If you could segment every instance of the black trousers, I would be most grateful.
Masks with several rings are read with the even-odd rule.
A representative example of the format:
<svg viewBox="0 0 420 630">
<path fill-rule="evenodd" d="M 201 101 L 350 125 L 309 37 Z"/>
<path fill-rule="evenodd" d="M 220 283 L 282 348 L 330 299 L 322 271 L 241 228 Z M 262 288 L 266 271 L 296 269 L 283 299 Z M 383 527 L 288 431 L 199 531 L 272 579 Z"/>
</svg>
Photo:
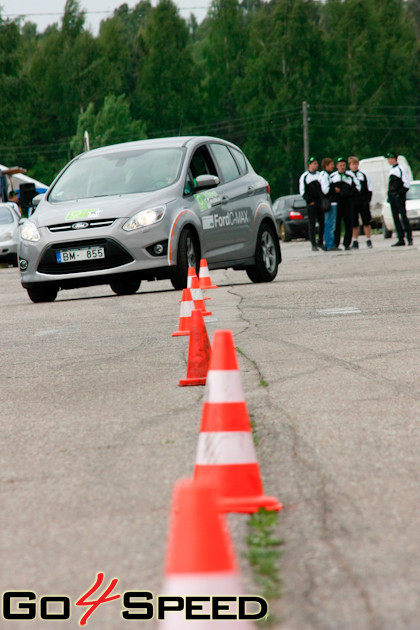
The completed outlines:
<svg viewBox="0 0 420 630">
<path fill-rule="evenodd" d="M 318 244 L 321 247 L 323 246 L 324 234 L 324 220 L 325 222 L 324 211 L 320 208 L 320 203 L 317 201 L 312 204 L 313 205 L 307 204 L 308 214 L 308 220 L 309 238 L 313 246 Z M 316 223 L 317 219 L 319 228 L 318 231 L 318 242 L 317 244 L 316 237 Z"/>
<path fill-rule="evenodd" d="M 340 244 L 341 234 L 341 227 L 343 221 L 344 223 L 345 232 L 343 242 L 345 247 L 349 247 L 352 239 L 353 217 L 353 206 L 351 202 L 351 197 L 346 199 L 339 199 L 337 202 L 337 212 L 335 236 L 335 244 L 337 248 Z"/>
<path fill-rule="evenodd" d="M 410 224 L 406 214 L 405 197 L 394 196 L 390 196 L 389 199 L 391 207 L 394 222 L 399 242 L 404 240 L 404 233 L 405 231 L 408 240 L 411 241 L 412 239 L 412 232 Z"/>
</svg>

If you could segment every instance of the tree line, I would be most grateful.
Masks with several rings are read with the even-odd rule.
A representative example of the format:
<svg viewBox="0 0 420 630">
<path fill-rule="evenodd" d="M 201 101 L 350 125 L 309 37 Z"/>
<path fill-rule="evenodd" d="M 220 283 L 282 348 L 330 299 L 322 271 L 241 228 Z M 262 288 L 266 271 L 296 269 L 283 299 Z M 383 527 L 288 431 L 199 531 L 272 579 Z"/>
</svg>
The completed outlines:
<svg viewBox="0 0 420 630">
<path fill-rule="evenodd" d="M 84 10 L 78 0 L 67 0 L 61 21 L 39 34 L 35 23 L 0 19 L 0 110 L 3 116 L 0 131 L 0 163 L 25 167 L 32 176 L 48 184 L 71 157 L 83 150 L 83 131 L 89 130 L 91 148 L 117 142 L 171 135 L 205 134 L 223 137 L 241 146 L 258 172 L 271 183 L 273 196 L 297 191 L 297 180 L 304 167 L 303 152 L 302 102 L 309 103 L 309 153 L 320 157 L 355 154 L 361 158 L 379 155 L 391 149 L 407 156 L 415 174 L 420 175 L 420 153 L 417 146 L 420 128 L 420 6 L 418 0 L 241 0 L 213 0 L 204 21 L 198 25 L 193 14 L 185 21 L 172 0 L 160 0 L 154 8 L 149 0 L 142 0 L 133 7 L 123 4 L 107 19 L 102 21 L 97 37 L 86 27 Z"/>
</svg>

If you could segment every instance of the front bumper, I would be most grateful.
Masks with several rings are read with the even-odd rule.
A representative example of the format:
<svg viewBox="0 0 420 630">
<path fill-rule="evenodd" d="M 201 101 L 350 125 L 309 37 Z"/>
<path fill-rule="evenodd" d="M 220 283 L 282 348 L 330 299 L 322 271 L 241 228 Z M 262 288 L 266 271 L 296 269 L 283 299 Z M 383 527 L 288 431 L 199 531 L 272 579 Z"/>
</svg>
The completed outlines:
<svg viewBox="0 0 420 630">
<path fill-rule="evenodd" d="M 111 226 L 104 228 L 97 227 L 79 232 L 72 230 L 61 232 L 53 232 L 47 227 L 39 228 L 41 239 L 36 243 L 20 240 L 18 252 L 19 258 L 24 264 L 20 264 L 21 272 L 21 283 L 24 288 L 30 288 L 42 283 L 51 283 L 60 288 L 74 288 L 108 283 L 127 273 L 138 279 L 151 279 L 169 277 L 173 270 L 168 263 L 167 246 L 167 230 L 163 223 L 130 232 L 123 231 L 122 227 L 127 219 L 116 219 Z M 101 259 L 58 263 L 56 253 L 62 249 L 73 249 L 99 245 L 105 249 L 105 257 Z M 163 244 L 162 252 L 158 255 L 154 253 L 154 247 L 156 243 Z"/>
</svg>

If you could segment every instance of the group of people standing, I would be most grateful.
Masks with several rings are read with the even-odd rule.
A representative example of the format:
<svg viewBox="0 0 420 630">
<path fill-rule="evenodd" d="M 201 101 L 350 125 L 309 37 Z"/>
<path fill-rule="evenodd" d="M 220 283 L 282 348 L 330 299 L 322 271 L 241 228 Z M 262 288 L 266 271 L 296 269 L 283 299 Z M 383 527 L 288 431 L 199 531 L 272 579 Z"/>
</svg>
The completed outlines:
<svg viewBox="0 0 420 630">
<path fill-rule="evenodd" d="M 322 171 L 318 170 L 318 160 L 314 157 L 309 158 L 306 171 L 301 175 L 299 182 L 299 193 L 307 201 L 309 236 L 313 250 L 335 251 L 340 250 L 341 230 L 344 223 L 344 232 L 343 245 L 345 250 L 355 249 L 359 247 L 358 237 L 359 233 L 359 215 L 362 222 L 367 247 L 372 248 L 370 202 L 372 195 L 372 187 L 368 175 L 359 169 L 359 159 L 355 156 L 349 156 L 347 162 L 344 157 L 338 157 L 336 161 L 327 157 L 322 159 L 321 165 Z M 388 196 L 398 237 L 398 241 L 393 246 L 405 245 L 404 232 L 406 233 L 408 245 L 412 245 L 412 235 L 405 209 L 405 198 L 410 185 L 407 174 L 399 164 L 397 154 L 391 152 L 386 155 L 390 166 L 388 190 Z M 316 223 L 318 223 L 318 239 L 316 235 Z"/>
</svg>

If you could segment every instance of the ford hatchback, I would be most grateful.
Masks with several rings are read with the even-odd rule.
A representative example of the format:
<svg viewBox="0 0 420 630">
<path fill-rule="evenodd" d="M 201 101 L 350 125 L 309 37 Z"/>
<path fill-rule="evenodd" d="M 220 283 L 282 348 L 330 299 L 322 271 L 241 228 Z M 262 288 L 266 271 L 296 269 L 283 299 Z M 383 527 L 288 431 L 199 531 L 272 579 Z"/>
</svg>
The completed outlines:
<svg viewBox="0 0 420 630">
<path fill-rule="evenodd" d="M 242 151 L 231 143 L 213 137 L 177 137 L 133 142 L 99 148 L 79 155 L 63 169 L 40 202 L 34 214 L 22 226 L 18 252 L 22 286 L 26 289 L 31 300 L 37 302 L 54 301 L 59 290 L 107 283 L 117 295 L 133 294 L 138 290 L 142 280 L 170 279 L 175 289 L 186 287 L 188 267 L 193 265 L 199 271 L 200 258 L 206 258 L 209 269 L 230 268 L 245 270 L 252 282 L 270 282 L 276 277 L 281 255 L 267 182 L 255 172 Z"/>
</svg>

